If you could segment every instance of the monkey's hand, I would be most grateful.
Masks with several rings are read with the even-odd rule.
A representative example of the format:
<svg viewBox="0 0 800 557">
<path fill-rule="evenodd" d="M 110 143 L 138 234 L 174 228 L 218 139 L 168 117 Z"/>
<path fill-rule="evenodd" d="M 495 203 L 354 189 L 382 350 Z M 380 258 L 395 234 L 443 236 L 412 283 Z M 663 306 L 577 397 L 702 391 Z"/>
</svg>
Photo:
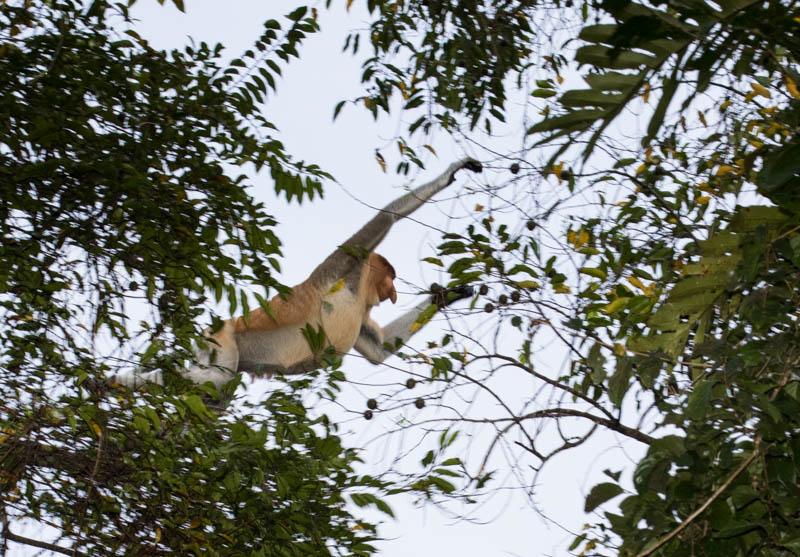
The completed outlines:
<svg viewBox="0 0 800 557">
<path fill-rule="evenodd" d="M 470 297 L 474 295 L 474 289 L 468 285 L 463 285 L 450 288 L 446 288 L 434 282 L 431 286 L 430 291 L 432 294 L 431 299 L 431 303 L 435 304 L 440 308 L 446 307 L 459 300 Z"/>
<path fill-rule="evenodd" d="M 479 161 L 475 159 L 469 158 L 464 161 L 464 168 L 476 173 L 481 173 L 483 169 L 482 165 Z"/>
</svg>

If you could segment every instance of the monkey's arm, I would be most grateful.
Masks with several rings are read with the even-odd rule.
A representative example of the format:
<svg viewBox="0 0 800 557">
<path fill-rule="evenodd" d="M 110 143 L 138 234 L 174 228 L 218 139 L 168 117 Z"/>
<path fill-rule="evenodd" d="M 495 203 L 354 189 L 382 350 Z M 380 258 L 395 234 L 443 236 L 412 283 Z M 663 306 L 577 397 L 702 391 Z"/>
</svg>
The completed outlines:
<svg viewBox="0 0 800 557">
<path fill-rule="evenodd" d="M 393 224 L 414 212 L 437 193 L 453 183 L 456 173 L 464 167 L 474 172 L 481 172 L 482 168 L 479 162 L 471 158 L 465 158 L 450 165 L 445 172 L 430 182 L 416 188 L 385 206 L 379 213 L 360 230 L 342 245 L 358 249 L 362 248 L 369 252 L 373 251 L 386 235 Z"/>
<path fill-rule="evenodd" d="M 379 364 L 394 353 L 394 349 L 388 349 L 384 342 L 394 347 L 405 343 L 422 327 L 413 327 L 421 314 L 434 304 L 440 308 L 448 306 L 456 301 L 473 295 L 473 289 L 467 286 L 455 290 L 447 291 L 440 288 L 434 290 L 434 294 L 429 298 L 382 329 L 376 322 L 370 319 L 363 323 L 354 348 L 368 359 L 372 364 Z"/>
<path fill-rule="evenodd" d="M 474 172 L 482 172 L 482 166 L 476 159 L 466 158 L 450 165 L 445 172 L 430 182 L 418 187 L 390 203 L 357 232 L 342 244 L 342 248 L 349 248 L 360 251 L 372 252 L 383 239 L 395 222 L 411 214 L 437 193 L 445 188 L 453 182 L 456 172 L 465 167 Z M 340 278 L 344 277 L 346 269 L 352 266 L 358 260 L 345 250 L 339 248 L 314 270 L 311 276 L 312 282 L 322 282 L 333 276 Z"/>
</svg>

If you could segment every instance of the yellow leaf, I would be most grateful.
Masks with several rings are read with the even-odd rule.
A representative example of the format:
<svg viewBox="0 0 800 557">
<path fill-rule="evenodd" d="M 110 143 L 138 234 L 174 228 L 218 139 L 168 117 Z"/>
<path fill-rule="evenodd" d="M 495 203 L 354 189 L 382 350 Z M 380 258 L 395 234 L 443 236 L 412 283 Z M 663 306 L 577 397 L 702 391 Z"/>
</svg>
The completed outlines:
<svg viewBox="0 0 800 557">
<path fill-rule="evenodd" d="M 767 136 L 771 136 L 777 132 L 782 128 L 781 124 L 780 124 L 776 122 L 772 122 L 770 126 L 765 133 Z"/>
<path fill-rule="evenodd" d="M 736 172 L 736 168 L 730 165 L 720 165 L 715 174 L 717 176 L 721 176 Z"/>
<path fill-rule="evenodd" d="M 563 77 L 561 77 L 560 75 L 556 77 L 558 84 L 562 84 L 564 80 Z"/>
<path fill-rule="evenodd" d="M 198 518 L 193 518 L 190 524 L 190 528 L 194 529 L 202 525 L 202 519 Z"/>
<path fill-rule="evenodd" d="M 698 184 L 698 189 L 702 191 L 710 192 L 711 190 L 710 186 L 709 186 L 708 182 L 700 182 L 702 183 Z"/>
<path fill-rule="evenodd" d="M 402 142 L 398 140 L 397 143 L 398 149 L 401 155 L 404 153 L 405 149 L 405 148 Z"/>
<path fill-rule="evenodd" d="M 581 228 L 578 234 L 577 240 L 575 244 L 576 249 L 584 245 L 588 242 L 590 238 L 589 233 L 585 229 Z"/>
<path fill-rule="evenodd" d="M 650 91 L 650 84 L 646 83 L 644 88 L 644 92 L 642 96 L 644 102 L 646 105 L 649 101 Z"/>
<path fill-rule="evenodd" d="M 751 102 L 757 95 L 758 94 L 754 91 L 749 91 L 745 96 L 745 102 Z"/>
<path fill-rule="evenodd" d="M 538 282 L 531 280 L 527 280 L 523 281 L 520 281 L 516 283 L 518 287 L 523 289 L 534 290 L 540 288 L 540 286 Z"/>
<path fill-rule="evenodd" d="M 799 91 L 797 85 L 792 79 L 792 78 L 787 75 L 785 78 L 786 87 L 791 96 L 797 99 L 800 99 L 800 89 Z"/>
<path fill-rule="evenodd" d="M 222 537 L 228 541 L 232 543 L 234 542 L 233 538 L 230 536 L 224 533 L 219 533 L 220 537 Z"/>
<path fill-rule="evenodd" d="M 725 101 L 720 104 L 719 110 L 723 111 L 732 105 L 732 101 L 728 100 Z"/>
<path fill-rule="evenodd" d="M 626 349 L 623 345 L 619 343 L 615 343 L 613 349 L 613 351 L 616 355 L 621 356 L 625 355 L 626 351 Z"/>
<path fill-rule="evenodd" d="M 700 196 L 696 198 L 695 202 L 698 204 L 703 205 L 707 204 L 710 200 L 710 196 Z"/>
<path fill-rule="evenodd" d="M 330 289 L 328 293 L 328 294 L 332 294 L 338 291 L 343 287 L 345 283 L 345 279 L 343 278 L 337 281 Z"/>
<path fill-rule="evenodd" d="M 554 164 L 552 171 L 553 173 L 557 178 L 560 184 L 562 180 L 561 176 L 564 164 L 563 161 L 555 165 Z"/>
<path fill-rule="evenodd" d="M 645 286 L 639 278 L 634 276 L 629 276 L 631 277 L 627 277 L 628 282 L 634 286 L 644 291 L 645 287 Z"/>
<path fill-rule="evenodd" d="M 703 125 L 706 126 L 708 125 L 704 115 L 701 111 L 698 110 L 698 116 Z"/>
<path fill-rule="evenodd" d="M 636 173 L 637 177 L 638 176 L 648 168 L 648 164 L 647 163 L 643 163 L 637 168 Z"/>
<path fill-rule="evenodd" d="M 160 528 L 156 528 L 155 533 L 155 538 L 154 543 L 157 544 L 159 543 L 162 538 L 162 532 Z"/>
<path fill-rule="evenodd" d="M 764 144 L 763 142 L 753 139 L 751 139 L 747 141 L 749 144 L 757 149 L 760 149 Z"/>
<path fill-rule="evenodd" d="M 352 5 L 353 4 L 353 0 L 347 0 L 346 9 L 348 12 Z"/>
<path fill-rule="evenodd" d="M 475 210 L 476 212 L 480 212 L 484 210 L 484 206 L 480 204 L 476 204 L 475 206 Z"/>
<path fill-rule="evenodd" d="M 102 430 L 98 424 L 94 423 L 92 423 L 92 428 L 97 436 L 100 437 L 102 437 Z"/>
<path fill-rule="evenodd" d="M 766 98 L 771 99 L 771 92 L 765 87 L 758 83 L 754 82 L 750 84 L 753 91 L 758 95 L 762 96 Z"/>
<path fill-rule="evenodd" d="M 566 294 L 571 292 L 570 288 L 564 284 L 563 283 L 558 285 L 555 288 L 555 292 L 558 293 L 562 293 Z"/>
<path fill-rule="evenodd" d="M 626 297 L 622 297 L 614 300 L 610 303 L 604 307 L 602 311 L 607 314 L 610 314 L 625 307 L 630 299 Z"/>
<path fill-rule="evenodd" d="M 430 151 L 430 152 L 436 156 L 437 155 L 436 152 L 433 147 L 427 144 L 423 145 L 423 147 Z"/>
<path fill-rule="evenodd" d="M 383 172 L 386 173 L 386 163 L 383 157 L 380 153 L 376 153 L 375 157 Z"/>
<path fill-rule="evenodd" d="M 574 230 L 569 230 L 567 233 L 567 239 L 570 244 L 574 245 L 576 241 L 577 236 Z"/>
<path fill-rule="evenodd" d="M 409 331 L 413 333 L 414 332 L 418 331 L 422 326 L 422 323 L 416 322 L 414 322 L 410 327 Z"/>
</svg>

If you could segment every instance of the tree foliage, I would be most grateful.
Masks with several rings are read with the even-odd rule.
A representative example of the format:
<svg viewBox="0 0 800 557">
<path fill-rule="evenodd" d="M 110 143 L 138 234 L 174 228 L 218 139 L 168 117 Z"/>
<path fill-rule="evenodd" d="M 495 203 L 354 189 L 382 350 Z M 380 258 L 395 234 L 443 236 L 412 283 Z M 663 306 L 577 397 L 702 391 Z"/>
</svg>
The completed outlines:
<svg viewBox="0 0 800 557">
<path fill-rule="evenodd" d="M 542 466 L 605 430 L 631 440 L 646 450 L 632 470 L 605 470 L 605 479 L 587 492 L 584 510 L 594 516 L 569 549 L 584 555 L 757 555 L 800 555 L 798 305 L 800 279 L 798 19 L 793 3 L 777 0 L 477 2 L 369 0 L 370 28 L 350 35 L 344 48 L 358 55 L 367 43 L 360 103 L 375 116 L 401 108 L 411 137 L 441 128 L 476 142 L 518 117 L 525 148 L 496 156 L 495 165 L 512 163 L 505 184 L 488 184 L 472 225 L 448 234 L 429 264 L 446 269 L 454 283 L 478 286 L 471 308 L 490 340 L 456 328 L 424 353 L 404 354 L 408 366 L 424 369 L 434 395 L 406 394 L 416 381 L 387 394 L 424 409 L 427 401 L 441 402 L 430 419 L 398 421 L 400 431 L 420 425 L 439 442 L 422 457 L 424 473 L 403 477 L 406 486 L 434 500 L 469 497 L 495 485 L 498 446 L 514 457 L 510 474 L 521 486 L 535 485 Z M 5 540 L 20 539 L 8 524 L 24 517 L 56 524 L 63 548 L 101 554 L 163 551 L 270 554 L 369 554 L 372 531 L 346 512 L 340 490 L 352 489 L 356 505 L 387 506 L 369 490 L 384 485 L 351 472 L 355 454 L 344 449 L 324 417 L 309 419 L 294 394 L 275 393 L 250 414 L 218 417 L 205 404 L 222 395 L 206 388 L 154 387 L 134 400 L 118 391 L 87 394 L 78 388 L 87 379 L 110 373 L 138 345 L 135 361 L 175 371 L 197 337 L 202 301 L 227 297 L 232 312 L 248 302 L 236 286 L 253 281 L 278 289 L 270 274 L 280 250 L 268 215 L 243 190 L 249 179 L 229 172 L 250 162 L 270 170 L 277 191 L 300 200 L 320 192 L 320 169 L 292 162 L 260 111 L 278 73 L 316 23 L 315 13 L 299 7 L 284 25 L 270 20 L 253 50 L 224 65 L 218 48 L 202 44 L 169 53 L 154 50 L 134 32 L 112 31 L 108 21 L 128 22 L 126 6 L 97 1 L 87 10 L 69 2 L 3 4 L 0 52 L 2 212 L 2 354 L 0 464 Z M 448 456 L 467 427 L 489 427 L 491 441 L 481 455 Z M 447 397 L 466 391 L 491 399 L 495 414 L 474 416 Z M 125 307 L 137 298 L 152 308 L 148 321 L 132 328 Z M 422 162 L 407 136 L 400 138 L 400 173 Z M 541 356 L 558 342 L 569 362 L 560 369 Z M 521 91 L 526 112 L 520 115 L 509 100 Z"/>
<path fill-rule="evenodd" d="M 0 301 L 3 325 L 0 331 L 0 553 L 13 541 L 72 555 L 206 554 L 291 555 L 369 555 L 373 529 L 350 515 L 343 495 L 349 491 L 377 501 L 368 488 L 380 485 L 353 472 L 356 453 L 345 449 L 323 417 L 309 418 L 294 391 L 277 392 L 248 413 L 219 416 L 205 406 L 222 395 L 207 387 L 188 389 L 181 381 L 134 396 L 117 390 L 88 392 L 82 388 L 129 364 L 158 366 L 175 378 L 193 342 L 201 338 L 199 320 L 207 300 L 228 298 L 231 311 L 248 303 L 239 286 L 256 282 L 267 290 L 279 286 L 271 275 L 281 245 L 271 229 L 275 221 L 249 196 L 245 165 L 269 170 L 277 192 L 301 200 L 321 193 L 321 169 L 292 161 L 261 111 L 284 61 L 296 56 L 299 44 L 318 27 L 306 8 L 300 6 L 283 21 L 266 20 L 263 33 L 242 57 L 223 64 L 220 45 L 196 44 L 171 53 L 154 49 L 136 33 L 126 3 L 56 1 L 3 3 L 0 9 Z"/>
<path fill-rule="evenodd" d="M 571 548 L 582 555 L 799 555 L 800 390 L 797 340 L 800 243 L 797 187 L 800 183 L 798 56 L 800 26 L 793 3 L 780 1 L 668 2 L 610 1 L 591 3 L 446 3 L 426 1 L 371 3 L 379 17 L 370 31 L 376 57 L 364 63 L 370 109 L 388 106 L 393 90 L 433 106 L 409 127 L 410 134 L 432 120 L 471 130 L 480 118 L 502 122 L 508 115 L 503 102 L 515 86 L 522 88 L 536 117 L 526 126 L 527 146 L 511 167 L 511 185 L 526 179 L 528 187 L 503 196 L 502 189 L 488 186 L 495 208 L 462 233 L 451 233 L 431 264 L 446 266 L 454 282 L 484 285 L 472 305 L 496 316 L 494 333 L 520 339 L 516 353 L 505 345 L 445 337 L 430 374 L 453 390 L 478 384 L 505 409 L 497 418 L 482 418 L 494 430 L 489 452 L 505 438 L 508 451 L 525 454 L 539 465 L 605 429 L 636 439 L 648 448 L 625 485 L 618 470 L 588 493 L 585 511 L 595 511 L 612 499 L 619 505 L 597 515 L 596 524 L 577 538 Z M 518 410 L 490 381 L 513 369 L 540 385 Z M 543 420 L 583 419 L 591 426 L 581 434 L 563 434 L 562 443 L 551 450 L 538 434 Z M 561 340 L 571 355 L 567 372 L 543 368 L 536 348 Z M 552 28 L 555 10 L 566 22 L 556 33 L 566 47 L 558 48 L 532 30 Z M 487 47 L 494 24 L 503 25 L 508 52 Z M 410 61 L 397 79 L 387 77 L 405 52 Z M 545 193 L 557 181 L 549 204 L 524 197 Z M 560 210 L 578 198 L 595 209 Z M 588 86 L 567 87 L 564 79 L 578 74 Z M 644 122 L 639 128 L 625 119 L 631 110 Z M 440 421 L 468 425 L 472 420 L 456 417 Z M 472 51 L 452 44 L 484 45 Z M 485 473 L 488 453 L 476 468 Z M 538 395 L 545 387 L 555 394 L 549 398 Z M 422 29 L 411 23 L 424 14 Z"/>
</svg>

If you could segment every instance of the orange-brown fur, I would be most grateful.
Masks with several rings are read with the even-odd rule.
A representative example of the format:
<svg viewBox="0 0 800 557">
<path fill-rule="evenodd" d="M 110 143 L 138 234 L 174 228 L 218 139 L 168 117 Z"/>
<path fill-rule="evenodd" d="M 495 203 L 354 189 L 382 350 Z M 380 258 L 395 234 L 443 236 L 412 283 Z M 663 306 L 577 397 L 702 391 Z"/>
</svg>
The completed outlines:
<svg viewBox="0 0 800 557">
<path fill-rule="evenodd" d="M 319 306 L 325 293 L 320 292 L 311 284 L 309 279 L 295 286 L 285 299 L 277 295 L 268 302 L 273 315 L 268 314 L 264 307 L 251 311 L 246 319 L 242 316 L 235 320 L 234 333 L 276 330 L 285 326 L 296 325 L 301 327 L 307 323 L 309 318 Z M 394 268 L 384 257 L 376 253 L 371 253 L 365 265 L 369 273 L 362 273 L 362 279 L 359 290 L 359 298 L 363 302 L 362 311 L 375 304 L 369 303 L 376 293 L 379 301 L 391 298 L 396 303 L 396 291 L 392 282 L 396 275 Z"/>
<path fill-rule="evenodd" d="M 269 305 L 273 315 L 269 315 L 264 308 L 259 308 L 250 312 L 247 319 L 240 317 L 236 319 L 235 332 L 240 333 L 248 331 L 265 331 L 274 330 L 289 325 L 304 325 L 319 299 L 319 294 L 313 286 L 307 280 L 293 288 L 285 300 L 279 296 L 275 296 L 270 300 Z"/>
<path fill-rule="evenodd" d="M 371 308 L 388 299 L 396 303 L 397 294 L 393 281 L 397 275 L 387 260 L 373 251 L 386 235 L 393 223 L 409 215 L 434 195 L 453 182 L 455 173 L 463 167 L 479 173 L 481 164 L 471 159 L 464 159 L 450 165 L 444 173 L 430 182 L 416 188 L 390 203 L 323 261 L 312 273 L 309 279 L 295 286 L 285 299 L 275 296 L 269 303 L 269 314 L 263 307 L 252 311 L 247 316 L 226 320 L 220 330 L 209 334 L 208 346 L 198 350 L 195 364 L 188 368 L 184 375 L 196 384 L 210 381 L 218 386 L 224 385 L 236 372 L 247 372 L 259 375 L 270 375 L 274 373 L 304 373 L 318 368 L 320 364 L 301 329 L 308 325 L 325 330 L 329 345 L 343 354 L 354 348 L 375 365 L 393 353 L 384 346 L 386 338 L 396 345 L 406 342 L 419 328 L 415 324 L 420 312 L 430 305 L 429 298 L 383 328 L 369 317 Z M 124 384 L 135 387 L 138 380 L 161 382 L 160 371 L 142 375 L 139 370 L 131 370 L 115 377 Z M 354 252 L 369 253 L 368 260 L 360 262 L 352 256 Z"/>
</svg>

